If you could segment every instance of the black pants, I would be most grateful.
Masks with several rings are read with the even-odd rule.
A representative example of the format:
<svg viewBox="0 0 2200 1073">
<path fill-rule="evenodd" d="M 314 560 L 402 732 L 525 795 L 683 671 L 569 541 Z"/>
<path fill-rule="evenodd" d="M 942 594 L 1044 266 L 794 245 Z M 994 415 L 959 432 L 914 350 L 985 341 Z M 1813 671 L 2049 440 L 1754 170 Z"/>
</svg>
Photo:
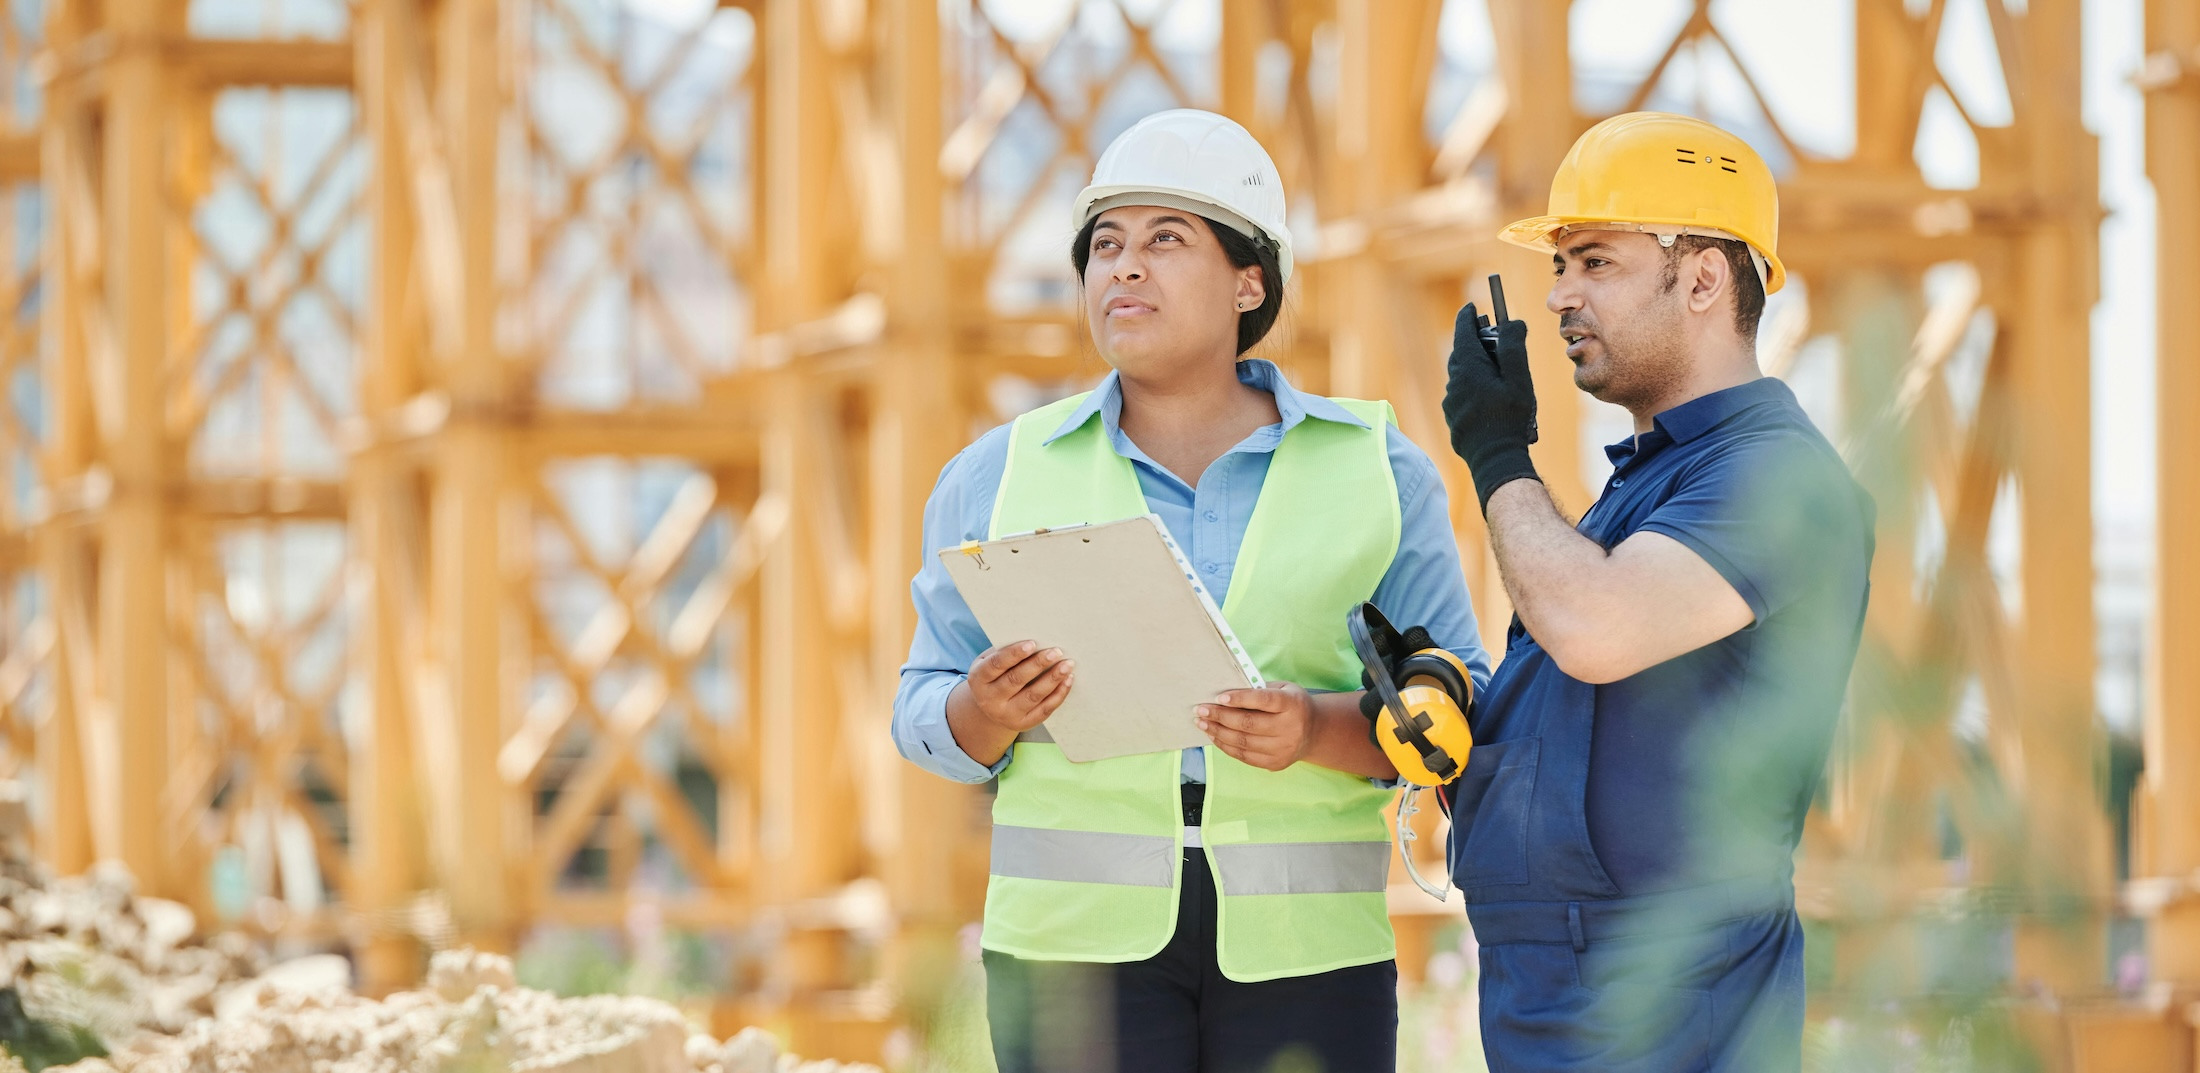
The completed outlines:
<svg viewBox="0 0 2200 1073">
<path fill-rule="evenodd" d="M 991 1036 L 1000 1073 L 1391 1073 L 1396 1069 L 1397 979 L 1395 961 L 1256 983 L 1231 982 L 1218 969 L 1216 950 L 1216 892 L 1203 851 L 1188 849 L 1176 931 L 1166 947 L 1150 960 L 1119 964 L 1031 961 L 988 950 L 983 953 Z"/>
</svg>

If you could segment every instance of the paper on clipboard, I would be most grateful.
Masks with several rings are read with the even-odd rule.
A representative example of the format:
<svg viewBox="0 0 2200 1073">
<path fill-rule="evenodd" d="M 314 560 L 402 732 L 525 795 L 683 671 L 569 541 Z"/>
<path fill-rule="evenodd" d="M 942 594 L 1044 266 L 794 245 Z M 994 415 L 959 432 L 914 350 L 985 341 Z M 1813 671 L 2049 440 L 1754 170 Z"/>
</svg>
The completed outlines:
<svg viewBox="0 0 2200 1073">
<path fill-rule="evenodd" d="M 1076 665 L 1074 686 L 1043 726 L 1067 759 L 1078 762 L 1206 745 L 1209 739 L 1194 724 L 1193 707 L 1226 690 L 1264 685 L 1262 677 L 1158 517 L 1150 514 L 1113 522 L 1056 529 L 945 548 L 938 553 L 956 587 L 994 644 L 1025 639 L 1061 649 Z"/>
</svg>

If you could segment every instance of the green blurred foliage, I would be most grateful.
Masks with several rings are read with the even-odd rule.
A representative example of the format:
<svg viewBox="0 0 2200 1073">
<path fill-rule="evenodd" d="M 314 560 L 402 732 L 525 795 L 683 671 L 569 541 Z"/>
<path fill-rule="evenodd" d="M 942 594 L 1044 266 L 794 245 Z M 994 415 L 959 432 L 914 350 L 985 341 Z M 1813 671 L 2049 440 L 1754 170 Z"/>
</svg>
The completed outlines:
<svg viewBox="0 0 2200 1073">
<path fill-rule="evenodd" d="M 88 1026 L 35 1020 L 26 1014 L 18 992 L 12 987 L 0 988 L 0 1050 L 20 1060 L 30 1073 L 36 1073 L 50 1067 L 68 1065 L 85 1057 L 104 1057 L 108 1052 L 95 1031 Z"/>
<path fill-rule="evenodd" d="M 894 1073 L 998 1073 L 992 1053 L 986 1015 L 984 970 L 975 960 L 961 961 L 942 980 L 943 987 L 935 1000 L 926 1004 L 931 1014 L 922 1020 L 911 1017 L 917 1043 L 908 1061 L 895 1067 Z"/>
<path fill-rule="evenodd" d="M 1403 1073 L 1487 1073 L 1479 1034 L 1477 948 L 1462 919 L 1437 931 L 1423 982 L 1418 986 L 1401 986 L 1399 1015 L 1399 1070 Z"/>
<path fill-rule="evenodd" d="M 670 929 L 638 939 L 603 930 L 544 927 L 531 936 L 515 960 L 515 973 L 520 985 L 566 997 L 608 994 L 640 995 L 673 1001 L 722 993 L 727 987 L 726 960 L 707 935 Z"/>
<path fill-rule="evenodd" d="M 1807 1025 L 1804 1038 L 1804 1073 L 2034 1073 L 2045 1068 L 2016 1027 L 2008 1009 L 1995 1005 L 1934 1008 L 1928 1004 L 1916 1004 L 1859 1016 L 1840 1016 Z"/>
</svg>

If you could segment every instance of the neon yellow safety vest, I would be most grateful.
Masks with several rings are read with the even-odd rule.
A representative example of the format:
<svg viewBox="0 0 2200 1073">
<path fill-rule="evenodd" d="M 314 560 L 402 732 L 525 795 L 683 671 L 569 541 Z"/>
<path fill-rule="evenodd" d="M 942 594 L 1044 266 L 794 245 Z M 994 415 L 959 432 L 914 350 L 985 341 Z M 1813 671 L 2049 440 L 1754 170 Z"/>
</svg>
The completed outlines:
<svg viewBox="0 0 2200 1073">
<path fill-rule="evenodd" d="M 1020 740 L 998 784 L 982 945 L 1032 960 L 1130 962 L 1158 955 L 1175 931 L 1183 843 L 1179 755 L 1173 751 L 1072 764 L 1050 742 Z M 1393 794 L 1360 777 L 1302 762 L 1278 773 L 1253 768 L 1209 746 L 1201 836 L 1219 893 L 1218 962 L 1227 978 L 1246 982 L 1298 976 L 1387 960 L 1396 954 L 1384 899 L 1391 845 L 1382 810 Z M 1266 679 L 1331 690 L 1357 690 L 1361 671 L 1344 626 L 1348 610 L 1371 595 L 1397 553 L 1401 518 L 1385 437 L 1394 415 L 1388 403 L 1336 400 L 1370 427 L 1307 418 L 1290 430 L 1276 449 L 1240 550 L 1222 612 Z M 991 526 L 992 536 L 1142 515 L 1149 511 L 1132 463 L 1115 452 L 1098 418 L 1047 443 L 1047 438 L 1084 400 L 1079 395 L 1027 413 L 1015 421 Z"/>
</svg>

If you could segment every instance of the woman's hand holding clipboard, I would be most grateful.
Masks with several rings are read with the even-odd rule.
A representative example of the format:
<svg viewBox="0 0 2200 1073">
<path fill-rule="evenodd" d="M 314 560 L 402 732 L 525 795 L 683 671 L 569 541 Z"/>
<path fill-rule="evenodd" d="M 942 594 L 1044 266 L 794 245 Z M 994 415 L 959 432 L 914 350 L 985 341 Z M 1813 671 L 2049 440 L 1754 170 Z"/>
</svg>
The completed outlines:
<svg viewBox="0 0 2200 1073">
<path fill-rule="evenodd" d="M 1043 732 L 1071 762 L 1203 746 L 1211 740 L 1195 721 L 1194 707 L 1213 704 L 1218 694 L 1267 684 L 1157 516 L 1147 514 L 1117 521 L 1052 529 L 940 549 L 937 555 L 990 640 L 1009 646 L 996 662 L 1010 662 L 1021 679 L 1029 661 L 1042 658 L 1050 668 L 1074 661 L 1074 684 L 1062 670 L 1059 695 L 1046 682 L 1053 669 L 1022 682 L 1000 705 L 1022 713 L 1018 723 L 1046 711 L 1025 733 Z"/>
</svg>

